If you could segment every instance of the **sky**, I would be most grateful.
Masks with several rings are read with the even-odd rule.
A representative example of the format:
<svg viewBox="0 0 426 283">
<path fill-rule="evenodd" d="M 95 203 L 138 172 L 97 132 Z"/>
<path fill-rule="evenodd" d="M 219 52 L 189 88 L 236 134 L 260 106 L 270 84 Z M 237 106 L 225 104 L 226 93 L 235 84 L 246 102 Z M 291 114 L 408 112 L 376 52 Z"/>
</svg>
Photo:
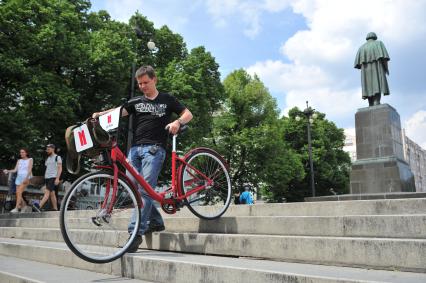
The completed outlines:
<svg viewBox="0 0 426 283">
<path fill-rule="evenodd" d="M 402 128 L 405 128 L 407 136 L 426 149 L 426 73 L 423 69 L 426 65 L 426 0 L 409 1 L 405 0 L 259 0 L 121 0 L 92 0 L 92 11 L 107 10 L 114 20 L 125 22 L 137 11 L 147 17 L 158 28 L 166 24 L 172 31 L 182 35 L 189 49 L 202 45 L 214 56 L 220 67 L 222 78 L 234 70 L 244 68 L 251 74 L 257 74 L 275 99 L 284 116 L 293 107 L 305 108 L 305 101 L 309 101 L 309 105 L 317 110 L 326 114 L 326 118 L 350 132 L 354 132 L 355 123 L 354 118 L 357 109 L 368 106 L 368 102 L 361 99 L 360 70 L 352 68 L 358 48 L 364 43 L 367 33 L 373 31 L 385 45 L 390 56 L 388 81 L 391 95 L 382 97 L 381 103 L 387 103 L 394 107 L 400 115 Z"/>
</svg>

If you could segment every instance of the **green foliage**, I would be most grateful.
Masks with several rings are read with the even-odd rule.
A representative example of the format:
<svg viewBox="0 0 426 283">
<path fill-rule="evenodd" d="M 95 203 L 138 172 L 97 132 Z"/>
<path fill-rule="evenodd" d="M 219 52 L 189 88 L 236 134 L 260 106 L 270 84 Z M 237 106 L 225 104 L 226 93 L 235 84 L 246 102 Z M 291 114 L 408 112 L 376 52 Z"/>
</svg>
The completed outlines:
<svg viewBox="0 0 426 283">
<path fill-rule="evenodd" d="M 339 194 L 348 193 L 349 189 L 349 175 L 351 162 L 348 154 L 343 151 L 344 141 L 344 134 L 343 129 L 338 129 L 334 123 L 325 119 L 325 114 L 316 111 L 318 116 L 311 125 L 312 147 L 312 152 L 314 168 L 314 174 L 316 194 L 318 196 L 331 194 L 330 190 L 331 188 Z M 289 189 L 288 200 L 302 201 L 304 197 L 311 196 L 311 180 L 308 150 L 307 133 L 307 120 L 298 108 L 294 108 L 289 111 L 289 117 L 282 118 L 282 123 L 284 126 L 284 138 L 299 155 L 304 165 L 305 177 L 302 181 L 292 182 Z M 295 120 L 296 116 L 302 117 L 300 121 Z"/>
<path fill-rule="evenodd" d="M 202 47 L 198 47 L 193 49 L 185 59 L 178 62 L 175 60 L 169 63 L 159 83 L 159 88 L 170 90 L 170 93 L 180 99 L 193 114 L 194 118 L 190 125 L 194 126 L 189 134 L 190 138 L 185 138 L 189 143 L 185 146 L 198 146 L 204 142 L 202 138 L 211 136 L 213 120 L 213 115 L 218 108 L 224 97 L 224 92 L 223 87 L 220 81 L 220 74 L 218 70 L 219 66 L 215 61 L 214 57 Z"/>
<path fill-rule="evenodd" d="M 36 158 L 35 168 L 41 168 L 42 157 L 38 157 L 47 141 L 63 145 L 64 126 L 76 120 L 73 107 L 79 99 L 79 93 L 72 87 L 73 71 L 78 68 L 84 61 L 86 52 L 84 42 L 86 38 L 85 25 L 87 10 L 90 6 L 89 1 L 37 1 L 33 0 L 25 1 L 2 1 L 0 8 L 0 91 L 1 97 L 0 128 L 5 129 L 11 129 L 2 133 L 0 147 L 1 168 L 13 166 L 14 161 L 9 158 L 16 154 L 20 147 L 28 147 L 30 151 Z M 39 174 L 41 170 L 35 169 L 35 173 Z"/>
<path fill-rule="evenodd" d="M 226 159 L 231 166 L 232 179 L 234 188 L 240 190 L 245 183 L 250 183 L 256 188 L 262 187 L 272 200 L 281 201 L 291 180 L 301 180 L 304 175 L 302 166 L 297 156 L 280 136 L 282 129 L 278 119 L 278 111 L 275 100 L 271 96 L 259 78 L 250 76 L 243 70 L 238 70 L 231 73 L 224 81 L 226 98 L 221 110 L 216 113 L 214 123 L 214 143 L 220 151 L 224 153 Z"/>
</svg>

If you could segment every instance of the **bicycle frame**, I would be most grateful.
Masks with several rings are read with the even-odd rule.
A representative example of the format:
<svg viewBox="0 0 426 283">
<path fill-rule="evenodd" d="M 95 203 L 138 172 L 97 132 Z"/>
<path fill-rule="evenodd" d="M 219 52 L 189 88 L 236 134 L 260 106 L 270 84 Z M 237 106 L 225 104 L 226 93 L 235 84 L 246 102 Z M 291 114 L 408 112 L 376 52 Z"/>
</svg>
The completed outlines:
<svg viewBox="0 0 426 283">
<path fill-rule="evenodd" d="M 115 141 L 113 143 L 110 154 L 112 165 L 108 166 L 95 166 L 99 169 L 109 169 L 113 171 L 113 190 L 112 199 L 109 203 L 109 207 L 107 207 L 109 193 L 111 189 L 109 185 L 106 187 L 105 198 L 102 204 L 101 208 L 106 210 L 110 214 L 116 199 L 116 195 L 118 183 L 118 176 L 121 175 L 131 183 L 140 200 L 140 194 L 137 188 L 138 183 L 147 193 L 152 198 L 162 204 L 168 204 L 176 207 L 177 203 L 182 201 L 189 196 L 203 189 L 207 186 L 213 186 L 213 180 L 186 162 L 184 157 L 182 158 L 177 155 L 176 150 L 176 139 L 177 135 L 173 135 L 172 163 L 172 181 L 171 188 L 158 194 L 135 169 L 120 149 Z M 185 165 L 195 172 L 199 176 L 203 178 L 204 184 L 197 186 L 184 194 L 182 192 L 180 179 L 178 179 L 177 172 L 181 172 L 179 169 L 183 167 Z M 121 164 L 134 179 L 137 182 L 135 183 L 129 178 L 127 174 L 119 169 L 118 164 Z M 197 181 L 191 180 L 187 184 L 195 183 Z M 178 169 L 177 162 L 181 163 L 180 164 Z"/>
</svg>

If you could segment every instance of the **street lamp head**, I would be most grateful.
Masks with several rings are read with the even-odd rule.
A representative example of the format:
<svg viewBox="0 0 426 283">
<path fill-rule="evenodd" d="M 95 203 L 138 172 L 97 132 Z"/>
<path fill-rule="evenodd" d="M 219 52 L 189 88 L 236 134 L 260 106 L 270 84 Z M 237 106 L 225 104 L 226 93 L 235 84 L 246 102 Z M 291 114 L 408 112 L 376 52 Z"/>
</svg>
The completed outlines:
<svg viewBox="0 0 426 283">
<path fill-rule="evenodd" d="M 153 39 L 150 39 L 150 40 L 147 44 L 148 49 L 150 50 L 154 50 L 156 47 L 155 43 L 151 40 Z"/>
<path fill-rule="evenodd" d="M 309 121 L 312 125 L 314 121 L 314 119 L 312 118 L 310 118 Z"/>
<path fill-rule="evenodd" d="M 312 117 L 315 119 L 319 118 L 318 117 L 318 114 L 317 113 L 313 113 Z"/>
<path fill-rule="evenodd" d="M 295 120 L 299 122 L 301 119 L 301 117 L 300 116 L 296 116 L 295 119 Z"/>
</svg>

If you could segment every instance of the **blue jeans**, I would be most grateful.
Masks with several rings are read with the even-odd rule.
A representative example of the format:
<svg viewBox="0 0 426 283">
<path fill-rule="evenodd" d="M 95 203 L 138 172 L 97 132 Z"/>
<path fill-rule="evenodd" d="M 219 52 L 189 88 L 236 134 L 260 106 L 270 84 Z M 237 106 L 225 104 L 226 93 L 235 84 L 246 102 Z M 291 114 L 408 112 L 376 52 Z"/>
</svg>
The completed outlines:
<svg viewBox="0 0 426 283">
<path fill-rule="evenodd" d="M 155 154 L 151 154 L 149 151 L 153 145 L 141 145 L 139 146 L 133 146 L 130 150 L 128 157 L 130 162 L 144 179 L 155 189 L 157 182 L 158 176 L 160 172 L 166 155 L 166 150 L 160 146 Z M 153 200 L 140 185 L 138 185 L 139 191 L 141 194 L 143 203 L 143 207 L 141 210 L 141 221 L 138 233 L 139 235 L 143 235 L 147 229 L 150 222 L 156 225 L 164 225 L 163 219 L 157 209 L 153 204 Z M 129 234 L 133 231 L 135 224 L 135 212 L 133 211 L 130 224 L 128 226 Z"/>
</svg>

